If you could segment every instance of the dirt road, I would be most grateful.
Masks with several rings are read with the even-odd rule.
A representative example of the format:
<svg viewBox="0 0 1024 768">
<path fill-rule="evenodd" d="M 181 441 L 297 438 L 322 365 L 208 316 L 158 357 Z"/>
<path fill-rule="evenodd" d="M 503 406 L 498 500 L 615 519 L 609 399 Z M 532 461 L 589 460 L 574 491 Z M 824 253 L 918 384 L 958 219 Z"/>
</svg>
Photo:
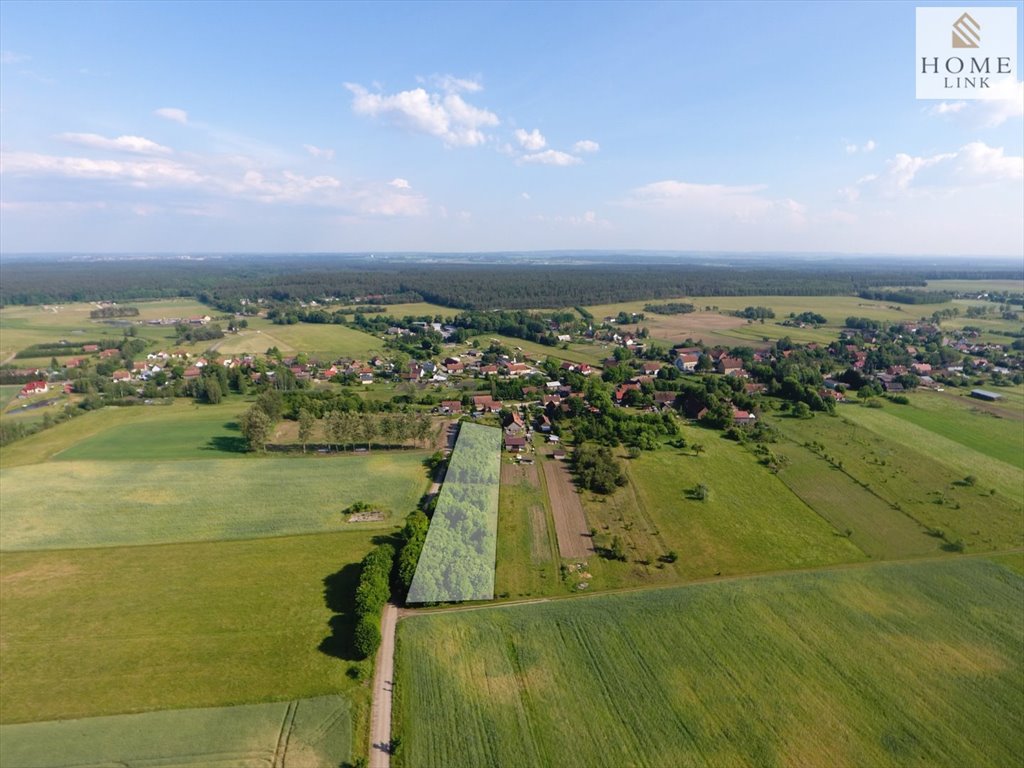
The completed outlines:
<svg viewBox="0 0 1024 768">
<path fill-rule="evenodd" d="M 383 611 L 381 627 L 382 640 L 376 658 L 370 724 L 369 768 L 390 768 L 392 698 L 394 683 L 394 659 L 395 629 L 398 611 L 394 604 L 388 602 Z"/>
<path fill-rule="evenodd" d="M 560 555 L 564 558 L 583 559 L 594 554 L 592 539 L 583 508 L 567 467 L 562 461 L 544 461 L 543 467 L 554 520 Z"/>
</svg>

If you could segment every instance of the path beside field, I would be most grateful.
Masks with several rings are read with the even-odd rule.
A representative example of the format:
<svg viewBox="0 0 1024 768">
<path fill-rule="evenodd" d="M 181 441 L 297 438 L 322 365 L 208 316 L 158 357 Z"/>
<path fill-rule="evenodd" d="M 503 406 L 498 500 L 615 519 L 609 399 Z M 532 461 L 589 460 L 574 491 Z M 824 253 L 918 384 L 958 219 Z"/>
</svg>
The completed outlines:
<svg viewBox="0 0 1024 768">
<path fill-rule="evenodd" d="M 394 647 L 396 622 L 398 611 L 394 604 L 389 603 L 384 606 L 381 625 L 382 640 L 376 658 L 370 721 L 370 737 L 369 768 L 390 768 L 392 702 L 394 682 Z"/>
<path fill-rule="evenodd" d="M 580 499 L 572 480 L 568 467 L 561 460 L 543 461 L 543 467 L 554 520 L 560 554 L 562 558 L 573 559 L 584 559 L 594 554 L 593 543 L 590 531 Z"/>
</svg>

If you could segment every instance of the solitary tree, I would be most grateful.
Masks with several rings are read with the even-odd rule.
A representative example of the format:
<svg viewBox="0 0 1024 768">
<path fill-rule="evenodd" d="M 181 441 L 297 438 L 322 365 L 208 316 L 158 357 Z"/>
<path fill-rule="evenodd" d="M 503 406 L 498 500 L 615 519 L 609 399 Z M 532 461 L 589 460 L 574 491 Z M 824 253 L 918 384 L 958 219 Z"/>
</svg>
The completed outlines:
<svg viewBox="0 0 1024 768">
<path fill-rule="evenodd" d="M 306 409 L 300 409 L 298 420 L 298 436 L 303 448 L 305 454 L 307 443 L 312 434 L 316 421 L 312 413 Z"/>
<path fill-rule="evenodd" d="M 240 421 L 241 430 L 248 443 L 251 450 L 264 450 L 272 428 L 272 422 L 263 409 L 254 406 L 248 409 L 243 415 Z"/>
</svg>

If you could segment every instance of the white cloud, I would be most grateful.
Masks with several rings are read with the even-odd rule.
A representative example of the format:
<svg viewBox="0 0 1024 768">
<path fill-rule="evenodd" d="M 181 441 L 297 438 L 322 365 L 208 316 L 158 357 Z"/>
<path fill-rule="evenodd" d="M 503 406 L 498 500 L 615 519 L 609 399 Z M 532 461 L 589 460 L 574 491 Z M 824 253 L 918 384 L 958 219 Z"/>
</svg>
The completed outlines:
<svg viewBox="0 0 1024 768">
<path fill-rule="evenodd" d="M 671 180 L 653 183 L 631 190 L 621 204 L 627 207 L 665 213 L 694 215 L 705 221 L 713 220 L 747 224 L 775 220 L 802 223 L 806 210 L 805 206 L 789 198 L 773 199 L 763 194 L 766 189 L 764 185 L 752 185 L 734 186 L 718 184 L 702 184 Z"/>
<path fill-rule="evenodd" d="M 160 117 L 183 125 L 188 123 L 188 113 L 183 109 L 168 107 L 160 108 L 154 111 L 154 114 Z"/>
<path fill-rule="evenodd" d="M 1002 181 L 1021 181 L 1024 177 L 1024 156 L 1006 156 L 1003 147 L 990 147 L 982 142 L 973 142 L 962 147 L 958 154 L 958 163 L 955 171 L 965 180 L 978 180 L 983 182 Z"/>
<path fill-rule="evenodd" d="M 321 148 L 314 145 L 307 144 L 303 144 L 304 149 L 313 157 L 320 159 L 333 160 L 335 155 L 335 149 Z"/>
<path fill-rule="evenodd" d="M 579 228 L 591 228 L 608 229 L 610 226 L 606 220 L 599 218 L 595 211 L 589 210 L 580 215 L 537 215 L 533 217 L 535 221 L 563 225 L 567 225 Z"/>
<path fill-rule="evenodd" d="M 462 92 L 473 93 L 478 92 L 483 90 L 483 86 L 476 80 L 465 78 L 460 78 L 447 74 L 445 75 L 433 75 L 429 78 L 429 82 L 435 87 L 447 93 L 457 93 Z"/>
<path fill-rule="evenodd" d="M 855 154 L 859 152 L 865 153 L 869 153 L 873 151 L 877 148 L 877 144 L 873 139 L 869 139 L 864 144 L 859 146 L 855 143 L 846 143 L 844 149 L 847 154 Z"/>
<path fill-rule="evenodd" d="M 531 198 L 530 194 L 526 192 L 522 192 L 521 195 L 522 199 L 526 200 L 530 200 Z"/>
<path fill-rule="evenodd" d="M 970 123 L 974 123 L 977 127 L 990 128 L 999 127 L 1008 120 L 1024 116 L 1024 81 L 1004 80 L 995 84 L 992 89 L 993 98 L 981 100 L 949 102 L 942 102 L 926 110 L 929 115 L 943 117 L 958 116 Z"/>
<path fill-rule="evenodd" d="M 71 144 L 96 149 L 120 151 L 146 155 L 169 155 L 173 152 L 170 148 L 158 144 L 148 139 L 142 137 L 126 135 L 115 138 L 107 138 L 97 134 L 85 133 L 62 133 L 57 138 Z"/>
<path fill-rule="evenodd" d="M 539 131 L 539 129 L 534 129 L 530 132 L 520 128 L 515 130 L 514 134 L 521 147 L 526 150 L 531 152 L 535 152 L 544 148 L 547 143 L 545 138 Z"/>
<path fill-rule="evenodd" d="M 98 180 L 122 181 L 138 187 L 177 185 L 198 185 L 204 181 L 204 176 L 194 169 L 175 161 L 160 159 L 136 161 L 97 160 L 81 157 L 66 157 L 20 152 L 0 153 L 0 170 L 5 173 L 29 176 L 36 175 Z"/>
<path fill-rule="evenodd" d="M 581 159 L 565 152 L 550 149 L 542 152 L 524 155 L 520 162 L 558 166 L 569 166 L 581 163 Z"/>
<path fill-rule="evenodd" d="M 352 109 L 357 114 L 372 117 L 387 117 L 409 129 L 438 137 L 448 146 L 453 147 L 482 145 L 489 138 L 483 129 L 496 126 L 500 123 L 498 116 L 487 110 L 470 105 L 456 93 L 428 93 L 423 87 L 388 95 L 370 92 L 362 86 L 354 83 L 346 83 L 345 87 L 353 94 Z"/>
<path fill-rule="evenodd" d="M 934 106 L 929 109 L 929 114 L 940 116 L 950 114 L 956 114 L 961 112 L 968 106 L 968 102 L 964 101 L 959 101 L 955 102 L 942 102 Z"/>
<path fill-rule="evenodd" d="M 576 142 L 573 147 L 573 151 L 577 153 L 595 153 L 599 151 L 600 147 L 598 142 L 592 140 L 584 139 Z"/>
<path fill-rule="evenodd" d="M 0 52 L 0 63 L 5 64 L 13 64 L 22 63 L 30 60 L 30 56 L 8 50 Z"/>
<path fill-rule="evenodd" d="M 428 207 L 426 198 L 413 192 L 405 180 L 399 179 L 387 183 L 377 182 L 348 185 L 330 175 L 306 176 L 287 170 L 253 167 L 253 163 L 239 163 L 237 158 L 215 158 L 190 155 L 180 160 L 153 158 L 142 160 L 99 160 L 83 157 L 56 156 L 22 152 L 0 153 L 0 174 L 36 178 L 67 178 L 125 186 L 137 189 L 187 189 L 190 196 L 278 205 L 302 205 L 373 216 L 418 216 L 426 213 Z M 149 204 L 146 200 L 137 202 L 141 205 Z"/>
<path fill-rule="evenodd" d="M 887 161 L 883 172 L 864 175 L 853 185 L 839 190 L 839 195 L 850 202 L 858 201 L 866 193 L 886 198 L 920 194 L 947 193 L 965 187 L 1009 181 L 1018 182 L 1024 179 L 1024 156 L 1007 156 L 1003 147 L 991 147 L 983 142 L 972 142 L 961 147 L 955 152 L 940 153 L 928 156 L 914 156 L 904 153 L 898 153 Z"/>
</svg>

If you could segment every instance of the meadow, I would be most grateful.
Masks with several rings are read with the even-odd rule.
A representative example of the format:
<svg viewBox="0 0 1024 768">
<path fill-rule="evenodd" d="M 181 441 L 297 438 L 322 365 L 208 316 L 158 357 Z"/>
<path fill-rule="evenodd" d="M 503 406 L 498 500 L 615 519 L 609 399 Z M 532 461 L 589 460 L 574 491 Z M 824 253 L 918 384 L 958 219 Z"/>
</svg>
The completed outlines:
<svg viewBox="0 0 1024 768">
<path fill-rule="evenodd" d="M 211 343 L 206 342 L 204 346 L 209 346 L 222 355 L 262 354 L 274 346 L 285 356 L 305 353 L 309 358 L 324 361 L 331 361 L 341 358 L 365 360 L 384 351 L 384 344 L 382 340 L 370 334 L 341 325 L 300 323 L 291 325 L 277 325 L 261 318 L 248 318 L 248 328 Z"/>
<path fill-rule="evenodd" d="M 392 763 L 400 768 L 500 766 L 786 766 L 1003 766 L 1016 764 L 1024 748 L 1024 692 L 1021 688 L 1024 578 L 1001 566 L 978 558 L 936 563 L 855 566 L 819 572 L 727 580 L 687 587 L 408 617 L 399 622 L 395 723 L 401 746 Z"/>
<path fill-rule="evenodd" d="M 558 547 L 543 477 L 538 466 L 516 466 L 503 459 L 501 470 L 497 541 L 497 556 L 495 576 L 495 592 L 498 597 L 520 598 L 561 592 Z"/>
<path fill-rule="evenodd" d="M 900 417 L 899 409 L 909 407 L 887 403 L 881 409 L 843 404 L 834 417 L 821 415 L 805 420 L 780 418 L 773 421 L 785 437 L 799 445 L 818 444 L 814 452 L 897 512 L 903 512 L 926 528 L 940 533 L 946 543 L 962 542 L 967 551 L 986 551 L 1024 546 L 1024 528 L 1021 523 L 1024 506 L 1024 468 L 1005 462 L 964 444 L 978 438 L 967 436 L 971 429 L 963 427 L 964 435 L 957 441 Z M 991 417 L 979 416 L 972 429 L 982 435 Z M 933 423 L 964 418 L 953 411 L 948 415 L 931 416 Z"/>
<path fill-rule="evenodd" d="M 613 535 L 622 538 L 630 563 L 601 562 L 589 564 L 595 576 L 594 587 L 687 580 L 721 574 L 735 574 L 791 568 L 804 568 L 863 560 L 865 555 L 738 444 L 721 439 L 717 432 L 685 426 L 681 432 L 689 447 L 681 450 L 669 444 L 624 461 L 630 482 L 610 497 L 584 494 L 584 505 L 590 522 L 597 530 L 596 545 L 607 547 Z M 704 500 L 694 498 L 694 488 L 703 485 L 707 490 Z M 670 564 L 663 560 L 673 550 L 679 558 Z M 699 455 L 691 449 L 697 442 L 705 447 Z"/>
<path fill-rule="evenodd" d="M 173 300 L 127 303 L 140 309 L 139 317 L 118 319 L 114 322 L 90 319 L 89 314 L 97 306 L 89 303 L 76 303 L 64 305 L 51 305 L 13 306 L 0 309 L 0 326 L 4 329 L 0 339 L 0 361 L 6 361 L 18 351 L 34 344 L 56 342 L 62 339 L 73 341 L 80 339 L 90 340 L 119 339 L 124 335 L 124 326 L 118 323 L 177 317 L 182 318 L 211 314 L 210 308 L 192 300 Z M 173 326 L 137 326 L 140 337 L 155 340 L 163 340 L 169 347 L 174 341 Z M 18 359 L 18 365 L 46 365 L 50 357 L 35 359 Z"/>
<path fill-rule="evenodd" d="M 104 765 L 171 765 L 181 768 L 246 768 L 253 765 L 334 766 L 348 762 L 352 745 L 350 704 L 343 696 L 328 696 L 287 702 L 216 708 L 175 710 L 150 713 L 0 726 L 0 764 L 22 768 L 52 768 L 58 766 Z"/>
<path fill-rule="evenodd" d="M 358 576 L 357 562 L 371 549 L 373 534 L 366 530 L 319 535 L 170 545 L 3 553 L 0 563 L 4 621 L 0 624 L 0 677 L 0 716 L 5 723 L 87 717 L 158 710 L 287 700 L 342 693 L 362 712 L 368 692 L 346 673 L 340 659 L 351 659 L 351 617 L 346 610 Z"/>
<path fill-rule="evenodd" d="M 429 482 L 422 462 L 429 454 L 421 450 L 307 457 L 185 460 L 163 462 L 143 461 L 65 461 L 0 469 L 4 499 L 0 550 L 16 550 L 114 546 L 248 538 L 334 531 L 350 527 L 341 511 L 358 500 L 388 511 L 384 522 L 358 524 L 362 526 L 389 527 L 413 510 Z"/>
</svg>

